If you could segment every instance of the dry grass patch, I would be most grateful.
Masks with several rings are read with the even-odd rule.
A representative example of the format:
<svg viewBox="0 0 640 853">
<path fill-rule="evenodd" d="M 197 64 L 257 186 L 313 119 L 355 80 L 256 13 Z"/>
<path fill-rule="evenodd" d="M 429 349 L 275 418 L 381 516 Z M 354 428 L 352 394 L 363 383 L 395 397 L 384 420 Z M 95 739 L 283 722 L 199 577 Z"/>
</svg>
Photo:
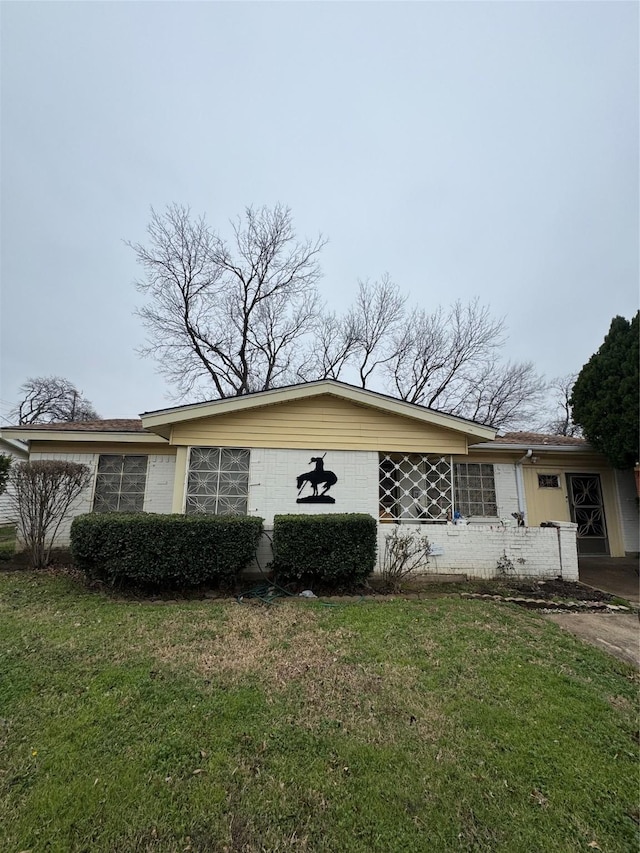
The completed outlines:
<svg viewBox="0 0 640 853">
<path fill-rule="evenodd" d="M 362 736 L 370 743 L 391 743 L 395 737 L 388 718 L 401 720 L 421 737 L 430 740 L 439 736 L 443 719 L 434 705 L 426 709 L 419 683 L 420 672 L 417 667 L 388 662 L 361 664 L 350 659 L 358 633 L 343 627 L 328 628 L 321 624 L 323 613 L 299 602 L 286 601 L 276 606 L 227 604 L 223 606 L 224 620 L 219 620 L 220 608 L 214 616 L 185 624 L 184 618 L 169 617 L 163 626 L 163 640 L 141 628 L 145 635 L 143 643 L 161 663 L 176 669 L 186 668 L 209 681 L 231 687 L 256 679 L 270 694 L 289 695 L 293 712 L 289 719 L 292 724 L 314 730 L 329 723 L 344 731 Z M 433 656 L 437 644 L 424 638 L 420 647 L 425 656 Z"/>
<path fill-rule="evenodd" d="M 196 621 L 185 623 L 184 614 L 166 618 L 162 642 L 158 642 L 157 632 L 149 633 L 144 642 L 159 661 L 181 668 L 185 666 L 207 679 L 218 680 L 234 685 L 248 676 L 253 676 L 271 686 L 283 686 L 306 671 L 326 668 L 332 660 L 343 653 L 340 644 L 351 632 L 338 631 L 330 635 L 318 625 L 318 614 L 298 603 L 286 602 L 278 606 L 241 605 L 230 603 L 217 607 L 210 618 L 200 615 Z"/>
</svg>

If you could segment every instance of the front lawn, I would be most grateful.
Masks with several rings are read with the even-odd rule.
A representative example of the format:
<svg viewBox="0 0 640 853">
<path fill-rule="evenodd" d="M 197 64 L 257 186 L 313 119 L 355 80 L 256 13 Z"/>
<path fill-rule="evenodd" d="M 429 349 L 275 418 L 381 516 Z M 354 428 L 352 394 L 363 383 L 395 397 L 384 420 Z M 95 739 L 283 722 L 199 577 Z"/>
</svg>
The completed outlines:
<svg viewBox="0 0 640 853">
<path fill-rule="evenodd" d="M 2 524 L 0 527 L 0 560 L 9 561 L 14 557 L 16 542 L 16 524 Z"/>
<path fill-rule="evenodd" d="M 564 633 L 537 614 L 491 602 L 455 598 L 339 604 L 291 600 L 270 606 L 211 600 L 150 603 L 112 600 L 63 576 L 5 571 L 0 578 L 0 847 L 4 851 L 246 851 L 508 851 L 628 851 L 637 849 L 637 674 L 630 668 Z"/>
</svg>

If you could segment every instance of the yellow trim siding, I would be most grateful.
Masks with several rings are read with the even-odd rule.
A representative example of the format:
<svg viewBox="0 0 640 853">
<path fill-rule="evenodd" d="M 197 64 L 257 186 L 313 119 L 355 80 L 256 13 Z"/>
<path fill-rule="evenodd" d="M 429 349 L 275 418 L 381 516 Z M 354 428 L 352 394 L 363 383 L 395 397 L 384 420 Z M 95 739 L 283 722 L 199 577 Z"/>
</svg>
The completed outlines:
<svg viewBox="0 0 640 853">
<path fill-rule="evenodd" d="M 324 395 L 262 407 L 258 410 L 238 411 L 175 424 L 171 430 L 171 444 L 185 446 L 218 446 L 331 450 L 365 450 L 415 452 L 442 455 L 467 454 L 467 438 L 461 432 L 443 428 L 377 409 L 359 405 L 332 395 Z"/>
<path fill-rule="evenodd" d="M 172 502 L 172 512 L 179 514 L 183 513 L 185 509 L 185 497 L 186 487 L 187 465 L 189 449 L 185 445 L 177 447 L 175 472 Z"/>
</svg>

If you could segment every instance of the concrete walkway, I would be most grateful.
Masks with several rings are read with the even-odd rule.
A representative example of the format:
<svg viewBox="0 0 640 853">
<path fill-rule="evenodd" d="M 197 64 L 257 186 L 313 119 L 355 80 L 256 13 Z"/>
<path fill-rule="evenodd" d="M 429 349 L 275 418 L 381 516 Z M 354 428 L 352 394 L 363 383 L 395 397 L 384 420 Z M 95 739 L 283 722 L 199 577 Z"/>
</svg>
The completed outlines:
<svg viewBox="0 0 640 853">
<path fill-rule="evenodd" d="M 561 627 L 585 641 L 640 669 L 640 621 L 637 613 L 559 613 L 546 616 Z M 639 561 L 633 558 L 594 557 L 579 557 L 579 578 L 581 583 L 627 600 L 633 605 L 640 606 L 640 577 L 638 573 Z"/>
<path fill-rule="evenodd" d="M 592 613 L 564 613 L 562 614 L 549 614 L 546 618 L 588 643 L 598 647 L 612 655 L 640 669 L 640 622 L 636 613 L 632 614 L 612 613 L 608 614 Z"/>
<path fill-rule="evenodd" d="M 615 558 L 600 556 L 579 557 L 579 578 L 581 583 L 628 600 L 633 604 L 640 605 L 640 577 L 638 571 L 640 561 L 636 558 Z"/>
</svg>

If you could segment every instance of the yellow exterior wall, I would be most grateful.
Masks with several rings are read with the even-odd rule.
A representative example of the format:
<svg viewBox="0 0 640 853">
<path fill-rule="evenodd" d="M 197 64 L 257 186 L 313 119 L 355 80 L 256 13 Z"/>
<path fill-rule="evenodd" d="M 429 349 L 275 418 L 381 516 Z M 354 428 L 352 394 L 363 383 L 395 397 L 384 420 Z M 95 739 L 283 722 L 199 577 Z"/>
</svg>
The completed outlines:
<svg viewBox="0 0 640 853">
<path fill-rule="evenodd" d="M 570 515 L 567 486 L 563 470 L 560 466 L 548 465 L 534 467 L 530 465 L 526 467 L 523 465 L 523 475 L 525 490 L 528 522 L 532 526 L 538 526 L 541 522 L 553 520 L 564 521 L 570 521 Z M 561 488 L 541 488 L 538 484 L 538 474 L 558 475 Z"/>
<path fill-rule="evenodd" d="M 188 449 L 185 445 L 177 448 L 175 474 L 174 481 L 172 505 L 172 513 L 184 513 L 188 454 Z"/>
<path fill-rule="evenodd" d="M 538 526 L 541 522 L 551 520 L 570 521 L 570 513 L 566 473 L 596 473 L 600 475 L 604 508 L 611 556 L 624 556 L 625 554 L 615 489 L 614 471 L 598 463 L 591 457 L 566 454 L 566 457 L 558 454 L 548 460 L 540 453 L 540 461 L 536 465 L 526 462 L 522 465 L 527 511 L 527 521 L 530 526 Z M 538 483 L 538 474 L 557 474 L 560 478 L 560 489 L 539 488 Z"/>
<path fill-rule="evenodd" d="M 172 427 L 171 441 L 173 445 L 252 447 L 302 449 L 368 450 L 430 453 L 442 455 L 467 453 L 467 439 L 463 434 L 356 404 L 330 395 L 324 395 L 307 399 L 271 405 L 244 412 L 231 413 L 177 424 Z"/>
<path fill-rule="evenodd" d="M 145 443 L 143 440 L 139 443 L 121 442 L 94 442 L 32 441 L 30 445 L 30 451 L 35 453 L 52 452 L 63 454 L 78 454 L 82 453 L 95 454 L 140 455 L 152 454 L 157 455 L 167 455 L 172 456 L 176 455 L 176 448 L 168 444 Z"/>
</svg>

